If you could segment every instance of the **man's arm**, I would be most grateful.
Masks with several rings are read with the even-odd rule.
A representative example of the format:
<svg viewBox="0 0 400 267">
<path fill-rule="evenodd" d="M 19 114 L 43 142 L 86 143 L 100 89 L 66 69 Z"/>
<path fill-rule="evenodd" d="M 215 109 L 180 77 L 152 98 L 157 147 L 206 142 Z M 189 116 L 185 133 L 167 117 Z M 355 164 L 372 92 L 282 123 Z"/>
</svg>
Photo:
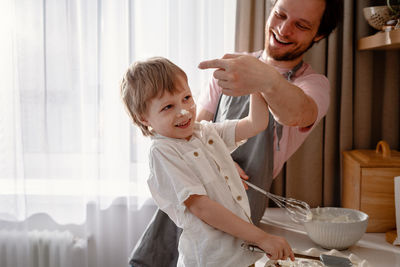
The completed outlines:
<svg viewBox="0 0 400 267">
<path fill-rule="evenodd" d="M 245 221 L 218 203 L 203 195 L 191 195 L 185 202 L 186 207 L 197 217 L 206 223 L 220 230 L 238 238 L 256 245 L 265 251 L 273 260 L 290 258 L 294 261 L 294 256 L 290 246 L 284 238 L 268 234 L 254 225 Z"/>
<path fill-rule="evenodd" d="M 201 62 L 198 67 L 202 69 L 213 68 L 218 68 L 214 73 L 214 77 L 218 80 L 218 84 L 223 88 L 222 93 L 234 96 L 246 95 L 255 92 L 261 92 L 278 122 L 285 125 L 293 126 L 306 127 L 314 123 L 317 117 L 318 110 L 315 102 L 303 92 L 303 90 L 287 81 L 282 75 L 271 66 L 262 62 L 254 57 L 246 55 L 237 55 L 227 54 L 221 59 L 217 59 Z"/>
<path fill-rule="evenodd" d="M 277 81 L 269 86 L 264 87 L 262 93 L 263 97 L 268 101 L 270 109 L 276 120 L 282 124 L 290 126 L 307 127 L 311 125 L 316 121 L 318 113 L 318 109 L 316 104 L 313 99 L 304 93 L 303 90 L 289 82 L 280 74 L 276 78 Z"/>
</svg>

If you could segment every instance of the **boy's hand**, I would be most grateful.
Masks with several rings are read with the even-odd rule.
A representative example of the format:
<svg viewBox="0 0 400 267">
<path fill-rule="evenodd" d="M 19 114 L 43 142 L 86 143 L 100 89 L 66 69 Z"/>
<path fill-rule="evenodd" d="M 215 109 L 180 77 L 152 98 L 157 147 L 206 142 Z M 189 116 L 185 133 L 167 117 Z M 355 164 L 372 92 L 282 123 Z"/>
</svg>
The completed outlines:
<svg viewBox="0 0 400 267">
<path fill-rule="evenodd" d="M 278 236 L 267 234 L 267 238 L 265 238 L 257 245 L 262 249 L 263 249 L 271 260 L 285 260 L 289 257 L 293 262 L 295 259 L 294 254 L 290 246 L 286 240 L 285 238 Z"/>
<path fill-rule="evenodd" d="M 234 162 L 235 164 L 235 166 L 239 174 L 240 178 L 244 180 L 248 180 L 249 178 L 249 177 L 245 172 L 239 165 L 238 163 Z M 246 183 L 242 182 L 244 186 L 245 189 L 248 190 L 248 185 Z"/>
</svg>

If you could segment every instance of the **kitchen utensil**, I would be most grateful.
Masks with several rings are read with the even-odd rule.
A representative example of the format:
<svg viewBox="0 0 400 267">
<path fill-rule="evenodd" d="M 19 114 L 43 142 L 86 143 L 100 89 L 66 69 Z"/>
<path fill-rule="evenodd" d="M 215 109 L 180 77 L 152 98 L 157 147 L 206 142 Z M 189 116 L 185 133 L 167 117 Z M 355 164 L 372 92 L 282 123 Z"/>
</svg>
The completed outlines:
<svg viewBox="0 0 400 267">
<path fill-rule="evenodd" d="M 313 256 L 296 253 L 294 253 L 295 258 L 302 259 L 306 259 L 320 261 L 326 266 L 329 267 L 350 267 L 354 265 L 352 263 L 348 258 L 331 255 L 325 254 L 321 254 L 320 257 Z M 254 252 L 265 253 L 262 249 L 257 246 L 249 244 L 245 242 L 241 244 L 241 247 L 250 251 Z"/>
<path fill-rule="evenodd" d="M 347 258 L 335 256 L 333 255 L 321 254 L 320 257 L 321 261 L 328 267 L 348 267 L 353 266 L 353 265 L 349 259 Z"/>
<path fill-rule="evenodd" d="M 297 223 L 301 223 L 309 221 L 312 219 L 312 214 L 309 206 L 306 202 L 299 200 L 291 198 L 287 198 L 270 193 L 247 181 L 243 180 L 246 184 L 255 190 L 263 194 L 276 203 L 278 207 L 283 208 L 292 220 Z"/>
<path fill-rule="evenodd" d="M 365 7 L 363 10 L 363 14 L 369 25 L 378 30 L 382 30 L 382 27 L 387 24 L 385 23 L 388 21 L 392 19 L 396 19 L 396 15 L 392 14 L 392 13 L 388 6 L 373 6 L 369 7 Z"/>
<path fill-rule="evenodd" d="M 319 208 L 311 209 L 313 216 L 311 221 L 304 223 L 305 230 L 312 241 L 317 244 L 326 249 L 333 249 L 342 250 L 347 248 L 356 243 L 362 237 L 366 230 L 368 222 L 368 215 L 363 212 L 357 210 L 335 207 L 323 207 Z"/>
</svg>

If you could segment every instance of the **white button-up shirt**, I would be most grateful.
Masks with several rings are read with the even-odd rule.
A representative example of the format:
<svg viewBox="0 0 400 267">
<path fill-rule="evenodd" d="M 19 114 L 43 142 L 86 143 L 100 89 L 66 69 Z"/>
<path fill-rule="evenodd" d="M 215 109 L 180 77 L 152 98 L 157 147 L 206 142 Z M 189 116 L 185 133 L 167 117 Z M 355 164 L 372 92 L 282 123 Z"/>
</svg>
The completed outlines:
<svg viewBox="0 0 400 267">
<path fill-rule="evenodd" d="M 241 248 L 242 240 L 214 228 L 193 215 L 183 203 L 192 195 L 206 195 L 211 199 L 219 203 L 244 220 L 250 222 L 250 209 L 247 195 L 230 154 L 239 144 L 235 143 L 235 128 L 238 120 L 233 120 L 220 123 L 201 122 L 196 124 L 193 135 L 190 140 L 168 138 L 159 135 L 152 137 L 152 145 L 150 151 L 150 168 L 151 172 L 148 182 L 149 187 L 153 197 L 160 209 L 167 213 L 177 226 L 183 229 L 178 248 L 179 252 L 178 266 L 249 266 L 262 257 L 261 253 L 247 251 Z"/>
</svg>

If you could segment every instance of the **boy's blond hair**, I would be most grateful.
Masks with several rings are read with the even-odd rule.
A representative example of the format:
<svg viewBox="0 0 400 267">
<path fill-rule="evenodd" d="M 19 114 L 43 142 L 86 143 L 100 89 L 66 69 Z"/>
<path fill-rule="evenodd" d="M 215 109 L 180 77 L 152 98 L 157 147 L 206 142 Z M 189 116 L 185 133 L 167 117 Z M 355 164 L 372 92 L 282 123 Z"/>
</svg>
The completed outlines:
<svg viewBox="0 0 400 267">
<path fill-rule="evenodd" d="M 177 91 L 177 86 L 178 81 L 177 77 L 184 77 L 187 82 L 187 77 L 184 71 L 166 58 L 159 57 L 155 57 L 144 61 L 137 61 L 130 66 L 123 77 L 120 87 L 120 92 L 122 100 L 128 113 L 132 119 L 134 124 L 140 127 L 143 135 L 148 136 L 154 135 L 149 128 L 140 121 L 141 117 L 146 113 L 148 102 L 155 97 L 162 96 L 166 91 L 172 94 Z"/>
</svg>

